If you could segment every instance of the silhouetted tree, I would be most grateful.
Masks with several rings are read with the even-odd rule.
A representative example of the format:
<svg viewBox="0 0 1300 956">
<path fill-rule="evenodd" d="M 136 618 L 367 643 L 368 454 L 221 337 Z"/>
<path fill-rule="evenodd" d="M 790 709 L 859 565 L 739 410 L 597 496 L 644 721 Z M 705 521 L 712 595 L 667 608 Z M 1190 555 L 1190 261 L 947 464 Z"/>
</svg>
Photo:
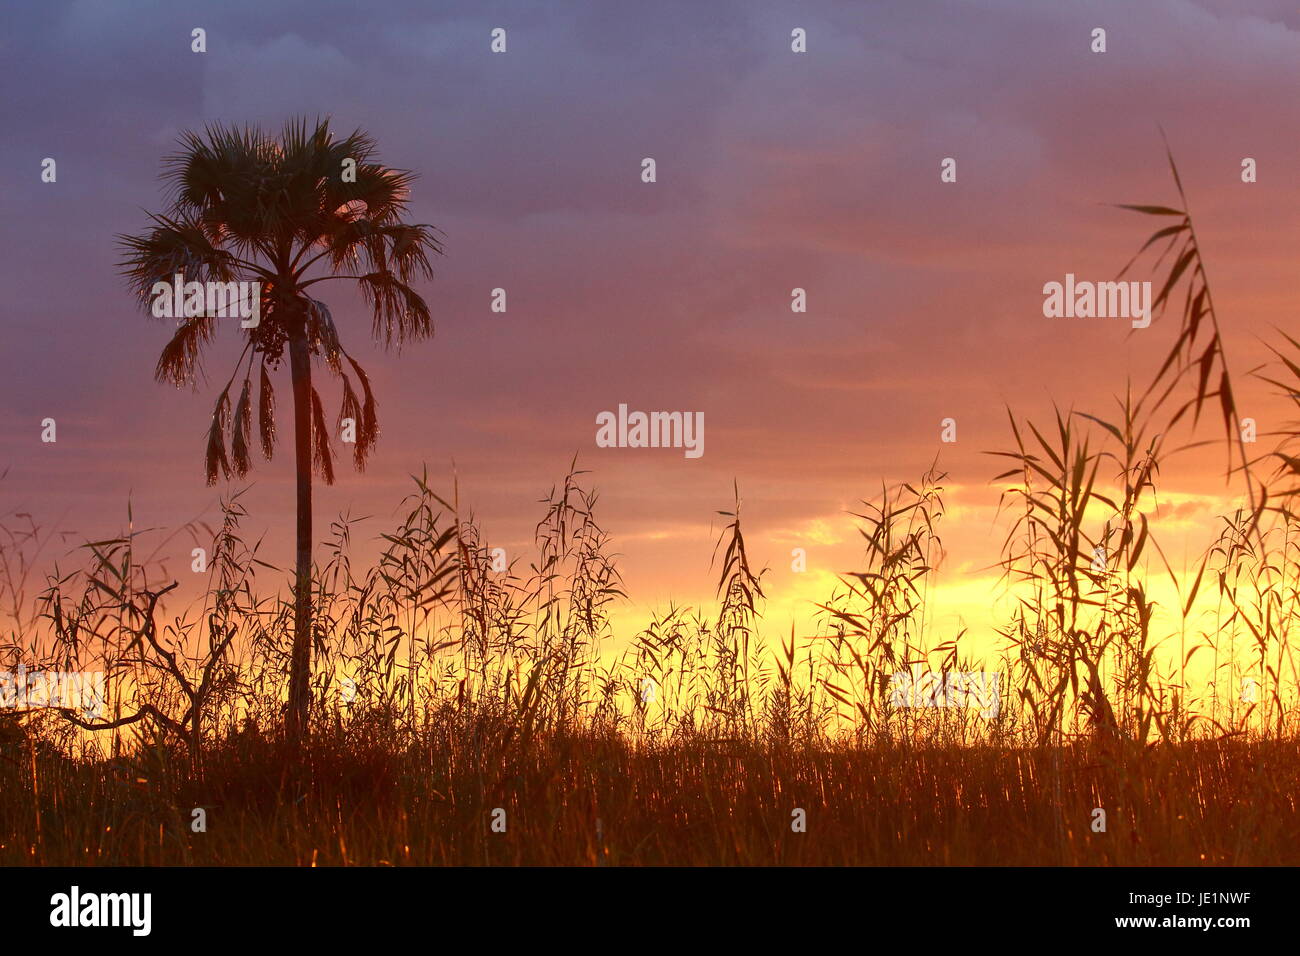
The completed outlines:
<svg viewBox="0 0 1300 956">
<path fill-rule="evenodd" d="M 432 277 L 431 258 L 442 251 L 432 226 L 404 222 L 412 173 L 389 168 L 377 161 L 375 141 L 361 130 L 336 140 L 327 121 L 287 123 L 278 139 L 254 127 L 215 127 L 181 136 L 179 151 L 165 159 L 162 177 L 173 189 L 170 204 L 143 234 L 118 237 L 126 253 L 121 266 L 137 298 L 148 307 L 179 272 L 186 282 L 260 282 L 260 323 L 247 329 L 226 317 L 229 327 L 246 335 L 246 345 L 234 372 L 216 400 L 204 461 L 209 485 L 220 475 L 242 477 L 250 467 L 253 374 L 256 367 L 258 432 L 263 455 L 270 460 L 275 440 L 273 378 L 287 351 L 294 411 L 297 523 L 295 606 L 286 731 L 297 742 L 308 729 L 312 627 L 312 470 L 328 484 L 333 482 L 332 452 L 320 397 L 312 382 L 313 357 L 342 381 L 343 396 L 339 418 L 355 422 L 355 466 L 362 469 L 378 435 L 375 399 L 365 370 L 342 346 L 330 309 L 309 290 L 321 283 L 339 279 L 355 283 L 372 311 L 372 336 L 388 345 L 432 335 L 430 308 L 412 286 L 413 280 Z M 195 382 L 203 349 L 214 337 L 222 317 L 183 314 L 176 302 L 177 329 L 156 363 L 157 380 L 181 386 Z M 243 380 L 232 409 L 231 389 Z M 349 366 L 360 387 L 360 398 L 348 373 Z"/>
</svg>

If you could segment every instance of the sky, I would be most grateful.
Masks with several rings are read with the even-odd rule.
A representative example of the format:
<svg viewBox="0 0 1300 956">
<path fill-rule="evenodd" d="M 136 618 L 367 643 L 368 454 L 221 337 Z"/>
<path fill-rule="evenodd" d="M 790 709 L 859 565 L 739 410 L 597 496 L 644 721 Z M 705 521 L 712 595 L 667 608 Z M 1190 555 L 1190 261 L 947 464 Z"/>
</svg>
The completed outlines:
<svg viewBox="0 0 1300 956">
<path fill-rule="evenodd" d="M 1007 411 L 1043 421 L 1054 405 L 1107 414 L 1127 378 L 1147 382 L 1169 347 L 1172 321 L 1133 331 L 1124 320 L 1045 318 L 1042 286 L 1066 276 L 1111 280 L 1151 231 L 1151 222 L 1112 203 L 1177 203 L 1160 130 L 1181 167 L 1245 409 L 1265 431 L 1283 425 L 1287 408 L 1247 374 L 1293 321 L 1299 157 L 1300 8 L 1286 0 L 1102 2 L 761 2 L 387 3 L 56 0 L 6 4 L 0 15 L 0 168 L 0 281 L 4 289 L 0 512 L 30 511 L 45 528 L 91 539 L 120 531 L 130 499 L 137 527 L 174 528 L 196 518 L 217 521 L 219 499 L 251 483 L 242 500 L 273 564 L 292 564 L 293 489 L 290 445 L 239 483 L 204 486 L 202 449 L 213 400 L 238 354 L 234 331 L 208 354 L 198 387 L 180 391 L 152 380 L 168 327 L 142 314 L 117 271 L 116 235 L 140 230 L 165 201 L 157 173 L 181 132 L 214 123 L 281 125 L 289 116 L 329 116 L 337 130 L 367 129 L 387 164 L 416 171 L 410 218 L 439 228 L 446 252 L 420 290 L 432 307 L 437 335 L 392 354 L 373 344 L 359 298 L 332 288 L 329 301 L 346 345 L 372 373 L 383 432 L 369 468 L 317 491 L 318 531 L 338 512 L 366 515 L 361 550 L 386 526 L 423 465 L 446 492 L 455 477 L 492 543 L 526 559 L 541 499 L 575 456 L 601 494 L 598 511 L 618 553 L 630 600 L 618 613 L 628 628 L 670 605 L 710 601 L 712 548 L 738 485 L 752 559 L 765 566 L 777 632 L 862 561 L 851 514 L 886 483 L 917 479 L 938 458 L 949 500 L 934 627 L 989 629 L 998 548 L 1005 533 L 989 450 L 1009 447 Z M 1220 457 L 1194 456 L 1163 474 L 1173 558 L 1196 556 L 1227 497 Z M 596 447 L 596 415 L 619 407 L 704 413 L 706 452 Z M 171 567 L 187 574 L 189 543 L 175 546 Z M 41 442 L 41 420 L 56 419 L 58 442 Z M 1242 183 L 1242 158 L 1256 159 L 1258 182 Z M 956 159 L 957 182 L 941 182 L 940 162 Z M 807 53 L 791 52 L 792 29 L 806 30 Z M 807 550 L 807 572 L 791 571 L 791 550 Z M 807 312 L 791 312 L 793 288 L 806 289 Z M 43 158 L 57 160 L 57 182 L 41 181 Z M 506 289 L 507 312 L 491 311 L 492 289 Z M 1090 51 L 1095 27 L 1106 29 L 1107 52 Z M 956 419 L 956 442 L 939 440 L 943 419 Z M 191 52 L 193 28 L 206 30 L 206 53 Z M 506 53 L 489 49 L 496 27 L 506 30 Z M 656 182 L 641 181 L 645 157 L 656 160 Z"/>
</svg>

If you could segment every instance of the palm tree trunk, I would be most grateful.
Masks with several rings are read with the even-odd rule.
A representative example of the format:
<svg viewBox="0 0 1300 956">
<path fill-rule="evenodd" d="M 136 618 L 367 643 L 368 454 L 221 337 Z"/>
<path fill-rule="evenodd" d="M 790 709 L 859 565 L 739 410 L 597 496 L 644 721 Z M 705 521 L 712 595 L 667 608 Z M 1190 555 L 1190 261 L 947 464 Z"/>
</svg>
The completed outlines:
<svg viewBox="0 0 1300 956">
<path fill-rule="evenodd" d="M 291 336 L 289 346 L 294 408 L 297 527 L 294 636 L 292 646 L 287 727 L 289 740 L 296 744 L 305 736 L 308 724 L 310 696 L 310 667 L 312 624 L 311 588 L 312 546 L 312 504 L 311 365 L 305 331 L 300 330 Z"/>
</svg>

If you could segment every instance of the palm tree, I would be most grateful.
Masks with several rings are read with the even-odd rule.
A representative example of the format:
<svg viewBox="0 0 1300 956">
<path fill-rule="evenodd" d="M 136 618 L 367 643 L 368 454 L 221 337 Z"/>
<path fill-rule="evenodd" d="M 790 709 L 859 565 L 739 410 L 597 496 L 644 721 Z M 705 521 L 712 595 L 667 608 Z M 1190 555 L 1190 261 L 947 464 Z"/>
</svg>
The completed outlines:
<svg viewBox="0 0 1300 956">
<path fill-rule="evenodd" d="M 362 469 L 378 435 L 375 400 L 364 368 L 343 348 L 330 310 L 311 288 L 335 279 L 355 282 L 372 314 L 372 335 L 387 346 L 432 335 L 433 327 L 429 308 L 411 283 L 432 276 L 431 258 L 442 251 L 433 227 L 404 222 L 412 173 L 388 168 L 377 161 L 375 141 L 361 130 L 335 140 L 327 121 L 288 121 L 278 139 L 255 127 L 208 127 L 203 134 L 184 133 L 177 153 L 165 158 L 162 179 L 172 187 L 171 203 L 143 234 L 118 237 L 125 253 L 121 268 L 136 298 L 147 307 L 156 299 L 155 285 L 182 274 L 186 283 L 259 282 L 260 322 L 252 328 L 210 315 L 182 316 L 157 362 L 156 379 L 179 386 L 197 382 L 202 352 L 223 320 L 247 337 L 235 370 L 218 396 L 208 434 L 205 466 L 208 485 L 220 475 L 243 477 L 249 470 L 253 372 L 258 370 L 258 428 L 262 453 L 269 461 L 275 443 L 273 372 L 279 369 L 287 346 L 294 412 L 297 530 L 294 620 L 286 730 L 291 742 L 300 741 L 308 728 L 312 634 L 312 470 L 327 484 L 333 483 L 333 457 L 321 401 L 312 380 L 313 357 L 343 382 L 339 424 L 350 418 L 355 433 L 354 464 Z M 231 391 L 237 381 L 242 381 L 232 414 Z M 354 390 L 347 368 L 355 374 L 362 397 Z"/>
</svg>

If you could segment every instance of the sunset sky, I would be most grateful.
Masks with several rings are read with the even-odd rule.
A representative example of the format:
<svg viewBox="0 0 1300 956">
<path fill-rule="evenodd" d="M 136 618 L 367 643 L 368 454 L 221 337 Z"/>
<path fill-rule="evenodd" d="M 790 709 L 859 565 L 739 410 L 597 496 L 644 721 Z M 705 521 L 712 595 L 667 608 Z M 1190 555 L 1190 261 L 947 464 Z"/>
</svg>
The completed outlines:
<svg viewBox="0 0 1300 956">
<path fill-rule="evenodd" d="M 372 372 L 383 433 L 365 474 L 340 461 L 338 484 L 317 491 L 318 538 L 338 511 L 376 516 L 357 533 L 384 531 L 422 462 L 449 493 L 452 469 L 493 544 L 526 555 L 542 497 L 576 454 L 598 488 L 631 600 L 620 618 L 642 623 L 652 610 L 711 598 L 711 550 L 737 480 L 753 558 L 769 567 L 777 623 L 804 597 L 826 598 L 833 575 L 858 565 L 851 510 L 887 482 L 918 479 L 938 454 L 949 493 L 937 628 L 987 627 L 1002 524 L 990 450 L 1009 445 L 1005 405 L 1040 420 L 1052 404 L 1107 415 L 1128 374 L 1144 385 L 1169 349 L 1172 319 L 1133 331 L 1125 320 L 1044 318 L 1042 285 L 1065 277 L 1111 280 L 1152 230 L 1152 222 L 1108 203 L 1178 203 L 1164 155 L 1163 126 L 1187 187 L 1244 409 L 1266 433 L 1291 417 L 1267 385 L 1246 379 L 1282 328 L 1294 334 L 1295 274 L 1300 255 L 1300 9 L 1292 0 L 926 3 L 385 3 L 54 0 L 0 11 L 3 195 L 4 372 L 0 408 L 0 512 L 31 511 L 45 527 L 94 538 L 120 531 L 130 496 L 138 527 L 174 527 L 198 516 L 216 521 L 219 496 L 245 484 L 204 486 L 202 457 L 208 416 L 239 348 L 233 324 L 194 393 L 156 384 L 152 369 L 170 330 L 138 310 L 116 270 L 116 234 L 139 231 L 164 203 L 159 167 L 181 131 L 219 122 L 279 126 L 291 115 L 331 115 L 336 130 L 367 129 L 386 163 L 418 172 L 410 218 L 440 228 L 447 252 L 421 290 L 433 310 L 438 334 L 395 355 L 372 345 L 360 299 L 331 287 L 329 301 L 346 345 Z M 1220 453 L 1173 462 L 1162 476 L 1163 497 L 1177 512 L 1164 545 L 1172 561 L 1197 557 L 1226 490 Z M 248 530 L 268 533 L 265 558 L 291 565 L 293 501 L 288 384 L 280 379 L 280 453 L 250 474 Z M 619 407 L 704 412 L 706 452 L 596 448 L 596 414 Z M 808 550 L 808 573 L 790 573 L 791 548 Z M 957 419 L 958 442 L 940 444 L 940 421 Z M 189 543 L 179 542 L 171 566 L 188 575 Z M 1107 29 L 1107 53 L 1089 52 L 1092 28 Z M 808 312 L 791 313 L 792 288 L 807 289 Z M 507 53 L 489 52 L 494 27 L 507 29 Z M 58 443 L 40 442 L 44 417 L 57 419 Z M 1242 158 L 1258 161 L 1258 183 L 1241 182 Z M 190 52 L 192 28 L 207 30 L 207 53 Z M 42 158 L 57 159 L 57 183 L 40 181 Z M 957 159 L 957 183 L 939 181 L 944 157 Z M 794 27 L 807 30 L 808 53 L 790 52 Z M 641 182 L 642 158 L 657 160 L 657 183 Z M 508 312 L 489 310 L 495 287 L 507 289 Z"/>
</svg>

